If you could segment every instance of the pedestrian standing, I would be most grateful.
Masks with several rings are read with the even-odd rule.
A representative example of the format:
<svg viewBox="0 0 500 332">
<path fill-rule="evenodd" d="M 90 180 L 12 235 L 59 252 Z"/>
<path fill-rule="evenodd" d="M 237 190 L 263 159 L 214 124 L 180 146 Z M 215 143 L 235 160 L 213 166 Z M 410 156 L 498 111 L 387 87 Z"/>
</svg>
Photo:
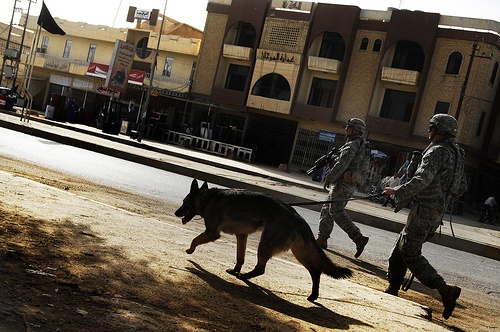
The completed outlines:
<svg viewBox="0 0 500 332">
<path fill-rule="evenodd" d="M 387 187 L 395 187 L 400 185 L 400 179 L 398 176 L 398 172 L 394 172 L 393 176 L 389 177 L 384 184 L 384 188 Z M 386 195 L 382 204 L 385 208 L 390 201 L 392 208 L 395 208 L 396 204 L 394 195 Z"/>
<path fill-rule="evenodd" d="M 467 186 L 464 169 L 464 151 L 454 141 L 458 128 L 458 123 L 455 118 L 447 114 L 436 114 L 429 121 L 428 136 L 431 142 L 428 147 L 424 150 L 422 159 L 413 176 L 409 181 L 399 186 L 385 188 L 384 195 L 394 195 L 400 203 L 411 199 L 412 203 L 405 227 L 401 232 L 394 246 L 389 259 L 388 273 L 389 285 L 385 292 L 397 296 L 404 279 L 407 269 L 424 285 L 432 289 L 436 289 L 441 296 L 444 308 L 442 315 L 446 320 L 451 316 L 461 292 L 461 287 L 448 285 L 422 254 L 422 245 L 431 238 L 436 230 L 442 223 L 442 218 L 450 202 L 464 193 Z M 399 203 L 395 211 L 399 211 L 400 205 Z"/>
<path fill-rule="evenodd" d="M 481 207 L 481 213 L 480 222 L 483 222 L 491 224 L 495 224 L 496 220 L 496 216 L 498 212 L 498 207 L 495 196 L 491 196 L 486 199 L 484 203 Z"/>
<path fill-rule="evenodd" d="M 498 205 L 497 204 L 496 200 L 494 196 L 490 196 L 485 200 L 484 204 L 489 206 L 491 208 L 496 210 Z"/>
<path fill-rule="evenodd" d="M 344 129 L 346 133 L 347 141 L 339 150 L 339 154 L 333 159 L 329 171 L 325 174 L 324 189 L 330 192 L 329 193 L 326 200 L 334 202 L 323 205 L 320 216 L 317 242 L 322 249 L 327 249 L 327 239 L 329 238 L 334 226 L 335 221 L 342 230 L 346 232 L 349 237 L 356 245 L 356 252 L 354 256 L 358 258 L 361 254 L 369 239 L 369 238 L 362 235 L 359 229 L 348 216 L 344 210 L 348 200 L 353 194 L 357 184 L 363 178 L 364 174 L 360 174 L 360 170 L 365 161 L 367 148 L 369 150 L 368 141 L 362 137 L 367 126 L 363 120 L 356 118 L 348 120 Z"/>
</svg>

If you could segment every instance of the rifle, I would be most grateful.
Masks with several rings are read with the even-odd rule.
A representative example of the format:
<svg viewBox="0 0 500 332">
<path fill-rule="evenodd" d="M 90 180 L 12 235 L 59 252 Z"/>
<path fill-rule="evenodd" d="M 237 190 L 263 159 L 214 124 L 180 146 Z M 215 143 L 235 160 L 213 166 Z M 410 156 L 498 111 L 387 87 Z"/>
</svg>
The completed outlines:
<svg viewBox="0 0 500 332">
<path fill-rule="evenodd" d="M 318 159 L 315 161 L 315 165 L 306 172 L 307 175 L 311 175 L 315 173 L 325 166 L 330 163 L 330 162 L 334 157 L 336 155 L 340 152 L 338 148 L 333 148 L 330 152 L 322 156 Z"/>
</svg>

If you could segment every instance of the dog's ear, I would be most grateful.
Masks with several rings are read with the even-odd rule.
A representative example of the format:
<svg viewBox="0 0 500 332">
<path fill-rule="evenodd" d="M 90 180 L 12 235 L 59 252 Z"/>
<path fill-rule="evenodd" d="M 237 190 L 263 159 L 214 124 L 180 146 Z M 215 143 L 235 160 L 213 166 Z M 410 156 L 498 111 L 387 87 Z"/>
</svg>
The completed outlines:
<svg viewBox="0 0 500 332">
<path fill-rule="evenodd" d="M 205 181 L 201 187 L 200 190 L 207 189 L 208 189 L 208 185 L 206 181 Z"/>
<path fill-rule="evenodd" d="M 198 189 L 198 183 L 196 179 L 193 179 L 192 183 L 191 184 L 190 192 L 193 192 L 198 191 L 199 187 Z"/>
</svg>

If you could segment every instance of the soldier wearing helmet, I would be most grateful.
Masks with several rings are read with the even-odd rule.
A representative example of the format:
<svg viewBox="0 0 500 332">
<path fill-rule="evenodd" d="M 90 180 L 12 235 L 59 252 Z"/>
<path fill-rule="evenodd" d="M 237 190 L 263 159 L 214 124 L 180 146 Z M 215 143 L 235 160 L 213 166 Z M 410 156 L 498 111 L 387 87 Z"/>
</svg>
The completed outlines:
<svg viewBox="0 0 500 332">
<path fill-rule="evenodd" d="M 346 123 L 346 127 L 351 127 L 358 131 L 360 135 L 363 135 L 366 129 L 366 125 L 364 121 L 358 118 L 350 118 Z"/>
<path fill-rule="evenodd" d="M 317 242 L 323 249 L 327 249 L 327 239 L 329 238 L 334 226 L 335 221 L 356 245 L 356 249 L 355 258 L 359 257 L 367 243 L 369 238 L 362 235 L 360 230 L 353 222 L 344 210 L 348 200 L 353 194 L 357 184 L 364 177 L 360 170 L 365 159 L 367 149 L 369 152 L 369 142 L 361 136 L 365 133 L 366 126 L 364 121 L 357 118 L 353 118 L 348 120 L 344 129 L 346 133 L 347 141 L 339 150 L 339 152 L 330 164 L 330 168 L 325 176 L 324 189 L 330 192 L 326 200 L 334 202 L 323 205 L 320 216 Z"/>
<path fill-rule="evenodd" d="M 456 137 L 458 129 L 458 123 L 456 119 L 452 116 L 447 114 L 435 114 L 429 121 L 429 134 L 431 131 L 433 136 L 431 140 L 437 135 L 447 138 L 451 138 Z M 432 127 L 432 131 L 430 130 Z"/>
<path fill-rule="evenodd" d="M 453 116 L 446 114 L 436 114 L 429 121 L 428 135 L 430 142 L 429 146 L 424 150 L 422 158 L 412 178 L 402 185 L 393 188 L 388 187 L 383 190 L 385 195 L 394 195 L 399 202 L 412 202 L 406 223 L 397 240 L 390 255 L 388 271 L 389 286 L 384 292 L 397 296 L 404 279 L 407 269 L 424 285 L 433 289 L 437 289 L 441 296 L 444 308 L 442 315 L 446 320 L 451 316 L 461 292 L 460 287 L 448 285 L 422 254 L 422 245 L 431 238 L 442 222 L 443 216 L 450 202 L 464 193 L 467 186 L 464 169 L 464 151 L 454 142 L 458 129 L 458 122 Z M 399 205 L 395 211 L 400 210 Z"/>
</svg>

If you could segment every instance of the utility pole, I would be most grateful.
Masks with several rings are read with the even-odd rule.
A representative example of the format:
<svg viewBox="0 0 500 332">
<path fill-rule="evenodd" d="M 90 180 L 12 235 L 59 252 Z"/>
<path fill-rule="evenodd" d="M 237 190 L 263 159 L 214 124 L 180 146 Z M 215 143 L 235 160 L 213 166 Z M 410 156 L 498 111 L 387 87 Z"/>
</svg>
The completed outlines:
<svg viewBox="0 0 500 332">
<path fill-rule="evenodd" d="M 9 30 L 6 43 L 4 54 L 3 58 L 2 65 L 0 73 L 0 86 L 4 86 L 2 84 L 3 75 L 5 66 L 5 61 L 6 63 L 7 56 L 5 53 L 9 48 L 10 44 L 10 40 L 11 36 L 13 23 L 15 11 L 17 10 L 16 3 L 21 0 L 14 0 L 14 5 L 12 13 L 11 22 L 10 20 Z"/>
<path fill-rule="evenodd" d="M 476 36 L 476 40 L 472 45 L 472 49 L 469 62 L 464 81 L 462 85 L 456 112 L 455 117 L 458 122 L 462 106 L 464 100 L 467 87 L 474 59 L 477 57 L 480 58 L 486 58 L 491 59 L 491 55 L 489 56 L 476 56 L 476 52 L 480 49 L 478 46 L 477 38 Z"/>
<path fill-rule="evenodd" d="M 16 79 L 17 81 L 19 66 L 20 61 L 21 63 L 21 58 L 23 50 L 23 48 L 26 32 L 28 21 L 31 5 L 33 1 L 37 2 L 35 1 L 37 0 L 29 0 L 27 12 L 26 17 L 23 28 L 23 32 L 20 45 L 20 48 L 18 60 L 16 63 L 16 68 L 14 72 L 14 76 L 12 82 L 12 90 L 14 90 Z"/>
<path fill-rule="evenodd" d="M 140 122 L 138 127 L 138 131 L 137 142 L 141 142 L 144 134 L 146 118 L 147 118 L 148 109 L 153 82 L 154 77 L 155 69 L 157 62 L 158 55 L 160 44 L 165 18 L 166 9 L 168 0 L 165 0 L 165 3 L 162 20 L 159 33 L 157 45 L 154 60 L 152 63 L 150 71 L 150 80 L 147 91 L 146 99 L 144 103 L 144 107 L 141 109 Z"/>
<path fill-rule="evenodd" d="M 463 84 L 462 85 L 456 112 L 455 117 L 457 121 L 458 121 L 463 102 L 471 70 L 477 48 L 477 40 L 473 43 L 472 47 L 472 51 L 470 56 L 470 60 L 468 66 Z"/>
</svg>

